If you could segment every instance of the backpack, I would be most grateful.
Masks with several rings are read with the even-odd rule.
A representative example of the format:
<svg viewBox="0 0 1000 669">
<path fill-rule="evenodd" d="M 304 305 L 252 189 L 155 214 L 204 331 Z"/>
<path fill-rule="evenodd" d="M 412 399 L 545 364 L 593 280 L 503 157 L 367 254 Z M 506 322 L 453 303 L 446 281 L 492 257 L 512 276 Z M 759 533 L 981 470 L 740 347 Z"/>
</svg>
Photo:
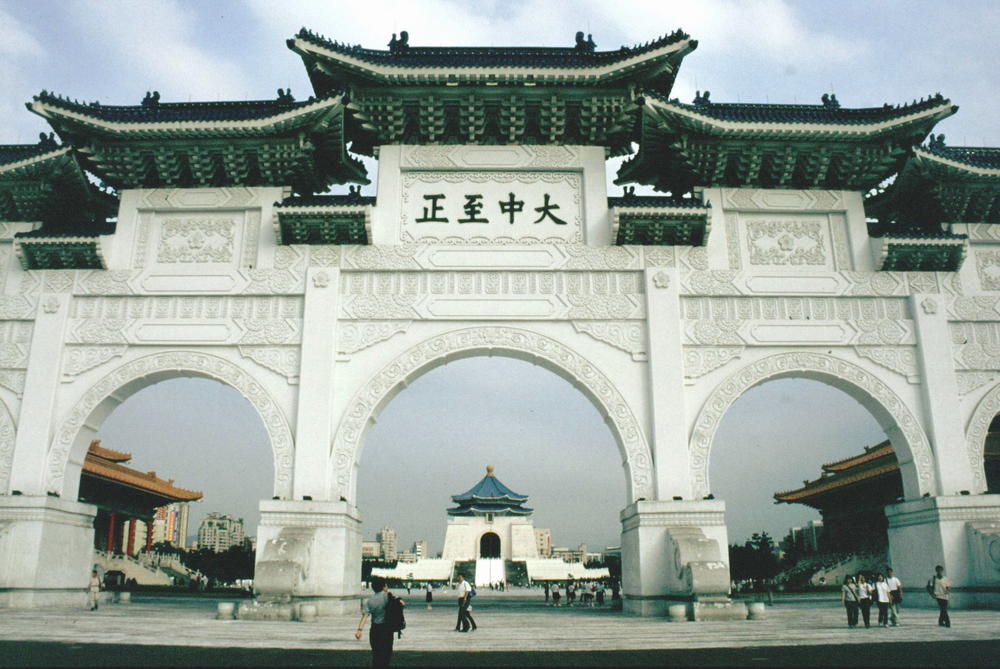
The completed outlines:
<svg viewBox="0 0 1000 669">
<path fill-rule="evenodd" d="M 475 588 L 473 586 L 470 591 L 469 597 L 471 598 L 476 596 L 477 593 Z"/>
<path fill-rule="evenodd" d="M 402 630 L 406 628 L 406 623 L 404 614 L 402 601 L 390 593 L 388 593 L 388 599 L 385 609 L 385 624 L 387 624 L 392 632 L 397 632 L 397 638 L 402 638 Z"/>
</svg>

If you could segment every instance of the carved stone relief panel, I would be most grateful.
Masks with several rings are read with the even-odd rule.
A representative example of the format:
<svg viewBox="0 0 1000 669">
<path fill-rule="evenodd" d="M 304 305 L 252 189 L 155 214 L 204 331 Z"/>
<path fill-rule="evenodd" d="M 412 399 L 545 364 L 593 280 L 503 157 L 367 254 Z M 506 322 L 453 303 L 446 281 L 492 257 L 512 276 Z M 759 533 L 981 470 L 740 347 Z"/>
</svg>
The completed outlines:
<svg viewBox="0 0 1000 669">
<path fill-rule="evenodd" d="M 684 348 L 684 373 L 687 385 L 694 384 L 694 380 L 726 365 L 732 361 L 740 358 L 746 347 L 741 345 L 734 346 L 722 346 L 696 347 L 688 346 Z"/>
<path fill-rule="evenodd" d="M 986 371 L 1000 369 L 1000 323 L 972 322 L 954 322 L 949 324 L 952 340 L 953 350 L 957 369 Z"/>
<path fill-rule="evenodd" d="M 296 346 L 254 346 L 240 345 L 239 350 L 243 357 L 251 360 L 263 367 L 284 377 L 289 384 L 298 384 L 301 365 L 300 347 Z"/>
<path fill-rule="evenodd" d="M 974 253 L 975 257 L 976 266 L 981 288 L 984 290 L 1000 290 L 1000 249 L 991 248 L 989 249 L 976 249 Z"/>
<path fill-rule="evenodd" d="M 338 352 L 346 357 L 381 342 L 389 339 L 397 334 L 405 333 L 412 324 L 412 320 L 399 320 L 395 321 L 365 321 L 347 322 L 338 324 Z"/>
<path fill-rule="evenodd" d="M 834 191 L 810 190 L 784 190 L 745 188 L 738 189 L 722 188 L 723 206 L 727 209 L 750 211 L 758 210 L 819 211 L 842 211 L 846 206 L 841 193 Z"/>
<path fill-rule="evenodd" d="M 156 252 L 156 262 L 164 264 L 171 263 L 229 263 L 233 260 L 236 222 L 230 218 L 169 218 L 162 221 L 159 240 Z"/>
<path fill-rule="evenodd" d="M 128 349 L 127 344 L 115 344 L 111 345 L 67 345 L 64 350 L 63 369 L 63 382 L 72 382 L 76 376 L 102 365 L 110 360 L 124 355 Z"/>
<path fill-rule="evenodd" d="M 956 371 L 956 379 L 960 396 L 964 396 L 984 386 L 995 384 L 1000 378 L 1000 372 L 962 371 Z"/>
<path fill-rule="evenodd" d="M 629 354 L 636 361 L 645 361 L 648 357 L 646 347 L 646 334 L 644 324 L 638 321 L 573 321 L 573 326 L 576 331 L 584 333 L 593 338 L 606 343 Z"/>
<path fill-rule="evenodd" d="M 562 273 L 540 272 L 445 272 L 423 273 L 414 272 L 356 273 L 344 273 L 341 288 L 344 298 L 340 303 L 342 317 L 365 320 L 391 320 L 421 318 L 504 318 L 617 319 L 642 318 L 645 302 L 641 299 L 642 285 L 638 272 L 572 272 Z"/>
<path fill-rule="evenodd" d="M 475 169 L 487 164 L 503 167 L 509 169 L 540 168 L 555 168 L 579 165 L 581 159 L 579 150 L 571 146 L 542 146 L 522 145 L 498 147 L 462 145 L 464 146 L 407 146 L 402 148 L 402 168 L 434 169 Z"/>
<path fill-rule="evenodd" d="M 804 220 L 753 219 L 744 221 L 750 266 L 807 266 L 833 267 L 829 252 L 830 244 L 828 226 L 825 220 Z"/>
</svg>

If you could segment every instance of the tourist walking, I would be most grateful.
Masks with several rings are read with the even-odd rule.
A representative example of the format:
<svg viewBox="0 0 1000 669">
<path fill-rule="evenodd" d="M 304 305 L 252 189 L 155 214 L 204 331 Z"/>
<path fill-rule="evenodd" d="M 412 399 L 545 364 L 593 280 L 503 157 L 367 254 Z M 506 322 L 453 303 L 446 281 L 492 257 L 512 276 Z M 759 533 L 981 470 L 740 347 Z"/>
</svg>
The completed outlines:
<svg viewBox="0 0 1000 669">
<path fill-rule="evenodd" d="M 425 585 L 425 596 L 426 607 L 429 611 L 432 609 L 433 595 L 433 585 L 428 581 Z"/>
<path fill-rule="evenodd" d="M 373 593 L 364 603 L 360 620 L 355 635 L 355 639 L 361 639 L 366 620 L 370 617 L 371 623 L 369 636 L 372 653 L 372 667 L 388 667 L 393 650 L 394 631 L 386 620 L 386 610 L 392 596 L 389 592 L 385 578 L 376 576 L 371 579 L 371 586 Z M 400 606 L 405 606 L 405 602 L 398 599 Z"/>
<path fill-rule="evenodd" d="M 602 607 L 605 602 L 605 585 L 603 581 L 598 583 L 596 593 L 596 600 L 597 606 Z"/>
<path fill-rule="evenodd" d="M 546 605 L 549 603 L 550 595 L 550 587 L 547 582 L 543 584 L 544 597 L 544 601 Z"/>
<path fill-rule="evenodd" d="M 928 581 L 927 586 L 928 593 L 936 600 L 939 608 L 939 617 L 938 622 L 939 626 L 950 627 L 950 618 L 948 612 L 948 607 L 950 596 L 950 592 L 952 585 L 949 579 L 944 576 L 944 570 L 943 566 L 939 565 L 935 567 L 935 575 Z"/>
<path fill-rule="evenodd" d="M 888 611 L 891 600 L 890 589 L 888 584 L 882 574 L 878 574 L 876 578 L 875 589 L 875 602 L 878 608 L 878 624 L 883 627 L 887 627 L 889 623 Z"/>
<path fill-rule="evenodd" d="M 101 584 L 97 570 L 92 570 L 89 580 L 87 591 L 88 593 L 88 604 L 89 610 L 93 611 L 98 609 L 98 600 Z"/>
<path fill-rule="evenodd" d="M 572 580 L 567 583 L 566 590 L 567 606 L 573 606 L 576 596 L 576 591 L 575 584 Z"/>
<path fill-rule="evenodd" d="M 841 591 L 841 600 L 846 609 L 849 628 L 856 628 L 858 621 L 858 616 L 861 598 L 859 589 L 852 576 L 845 576 Z"/>
<path fill-rule="evenodd" d="M 870 611 L 872 604 L 872 585 L 868 583 L 863 573 L 859 573 L 857 579 L 857 585 L 860 599 L 859 604 L 862 620 L 866 628 L 870 628 Z"/>
<path fill-rule="evenodd" d="M 899 609 L 902 602 L 902 587 L 901 582 L 894 574 L 894 570 L 890 567 L 886 567 L 886 582 L 888 585 L 890 593 L 890 600 L 889 613 L 890 623 L 893 627 L 898 625 Z"/>
<path fill-rule="evenodd" d="M 474 631 L 476 627 L 469 613 L 469 607 L 471 603 L 471 599 L 472 587 L 465 579 L 463 574 L 459 574 L 456 588 L 458 595 L 458 614 L 455 631 L 464 632 L 468 632 L 471 627 Z"/>
<path fill-rule="evenodd" d="M 560 605 L 561 594 L 560 589 L 558 582 L 552 584 L 551 592 L 552 596 L 552 606 L 557 607 Z"/>
</svg>

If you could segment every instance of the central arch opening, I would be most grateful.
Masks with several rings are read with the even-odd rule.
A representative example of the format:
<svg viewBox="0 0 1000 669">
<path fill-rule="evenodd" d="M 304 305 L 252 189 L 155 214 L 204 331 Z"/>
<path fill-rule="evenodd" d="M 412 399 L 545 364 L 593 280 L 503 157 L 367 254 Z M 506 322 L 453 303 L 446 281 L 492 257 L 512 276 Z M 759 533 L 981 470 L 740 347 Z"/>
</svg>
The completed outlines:
<svg viewBox="0 0 1000 669">
<path fill-rule="evenodd" d="M 619 578 L 620 510 L 627 505 L 626 476 L 621 451 L 607 422 L 586 394 L 550 369 L 516 357 L 471 355 L 424 369 L 385 405 L 363 439 L 356 490 L 363 523 L 362 578 L 389 570 L 412 582 L 446 582 L 461 573 L 475 583 L 478 560 L 502 561 L 500 574 L 491 569 L 488 583 L 535 587 L 542 598 L 545 580 L 566 582 L 570 573 L 600 578 L 597 572 L 585 568 L 604 569 L 605 579 Z M 422 557 L 450 564 L 441 574 L 423 570 L 415 561 Z"/>
<path fill-rule="evenodd" d="M 480 540 L 479 558 L 501 558 L 501 539 L 496 533 L 490 532 L 483 534 Z"/>
</svg>

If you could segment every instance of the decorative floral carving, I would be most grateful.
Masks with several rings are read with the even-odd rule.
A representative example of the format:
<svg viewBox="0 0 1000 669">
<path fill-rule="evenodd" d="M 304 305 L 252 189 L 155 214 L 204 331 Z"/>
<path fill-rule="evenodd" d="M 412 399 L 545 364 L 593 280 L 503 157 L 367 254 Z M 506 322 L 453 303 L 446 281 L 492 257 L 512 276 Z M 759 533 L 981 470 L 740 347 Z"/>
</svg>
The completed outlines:
<svg viewBox="0 0 1000 669">
<path fill-rule="evenodd" d="M 643 323 L 639 321 L 573 321 L 573 326 L 576 331 L 584 333 L 628 353 L 636 361 L 642 361 L 647 359 L 647 354 L 645 340 L 645 328 Z"/>
<path fill-rule="evenodd" d="M 8 320 L 33 318 L 36 306 L 35 302 L 25 297 L 17 296 L 0 296 L 0 319 Z"/>
<path fill-rule="evenodd" d="M 579 244 L 569 244 L 562 247 L 567 256 L 566 269 L 610 269 L 617 270 L 638 267 L 638 257 L 634 251 L 623 246 L 596 247 Z"/>
<path fill-rule="evenodd" d="M 407 320 L 399 320 L 395 321 L 349 322 L 339 324 L 338 331 L 338 352 L 350 355 L 382 341 L 386 340 L 397 334 L 406 332 L 413 321 Z"/>
<path fill-rule="evenodd" d="M 22 343 L 2 342 L 0 345 L 0 368 L 5 369 L 23 369 L 27 368 L 28 362 L 28 344 Z"/>
<path fill-rule="evenodd" d="M 854 346 L 855 352 L 859 355 L 903 376 L 911 383 L 917 383 L 919 379 L 917 364 L 914 348 L 910 347 L 868 346 Z"/>
<path fill-rule="evenodd" d="M 937 313 L 938 309 L 938 301 L 931 297 L 927 297 L 920 301 L 920 306 L 923 312 L 928 315 L 932 315 Z"/>
<path fill-rule="evenodd" d="M 956 378 L 959 394 L 964 396 L 985 385 L 993 383 L 1000 379 L 1000 375 L 996 372 L 964 371 L 956 371 Z"/>
<path fill-rule="evenodd" d="M 321 246 L 309 246 L 309 265 L 321 267 L 335 267 L 339 266 L 340 258 L 340 249 L 336 246 L 325 245 Z"/>
<path fill-rule="evenodd" d="M 301 365 L 299 347 L 293 346 L 272 347 L 262 346 L 238 346 L 241 355 L 282 376 L 291 384 L 298 383 Z"/>
<path fill-rule="evenodd" d="M 993 296 L 976 296 L 974 297 L 957 297 L 952 304 L 951 311 L 952 317 L 958 320 L 974 321 L 985 320 L 989 321 L 1000 319 L 1000 311 L 998 307 L 1000 303 L 1000 298 Z"/>
<path fill-rule="evenodd" d="M 26 378 L 26 372 L 19 370 L 0 370 L 0 386 L 6 388 L 14 393 L 19 399 L 22 397 Z"/>
<path fill-rule="evenodd" d="M 413 378 L 416 374 L 459 353 L 480 350 L 493 353 L 505 350 L 533 355 L 560 375 L 569 377 L 607 415 L 625 460 L 628 480 L 628 500 L 654 499 L 654 480 L 651 455 L 643 433 L 631 409 L 615 386 L 595 365 L 558 341 L 527 330 L 489 326 L 458 330 L 423 341 L 388 363 L 353 397 L 340 422 L 334 442 L 333 473 L 341 495 L 354 501 L 356 480 L 364 433 L 376 410 L 404 380 Z"/>
<path fill-rule="evenodd" d="M 982 290 L 1000 290 L 1000 250 L 975 250 L 976 267 Z"/>
<path fill-rule="evenodd" d="M 221 381 L 239 391 L 257 410 L 269 435 L 274 457 L 275 484 L 274 495 L 290 499 L 291 492 L 294 443 L 286 415 L 266 390 L 245 370 L 222 358 L 210 354 L 182 351 L 153 354 L 127 362 L 108 374 L 90 388 L 75 405 L 57 427 L 47 458 L 46 490 L 62 491 L 71 450 L 76 450 L 77 463 L 82 461 L 86 444 L 76 442 L 80 430 L 100 404 L 127 384 L 148 377 L 154 382 L 163 380 L 164 376 L 201 375 Z"/>
<path fill-rule="evenodd" d="M 741 292 L 736 286 L 734 282 L 739 272 L 728 270 L 723 271 L 715 270 L 693 271 L 688 274 L 685 293 L 697 295 L 737 295 Z"/>
<path fill-rule="evenodd" d="M 312 280 L 314 287 L 321 289 L 326 288 L 330 285 L 330 276 L 326 271 L 321 271 L 314 274 Z"/>
<path fill-rule="evenodd" d="M 738 320 L 715 319 L 703 319 L 694 321 L 688 320 L 685 324 L 688 343 L 705 344 L 718 346 L 725 345 L 735 345 L 742 346 L 745 342 L 738 332 L 744 321 Z"/>
<path fill-rule="evenodd" d="M 80 277 L 77 282 L 78 289 L 82 294 L 105 295 L 129 295 L 134 293 L 128 282 L 138 273 L 132 271 L 124 270 L 94 270 Z"/>
<path fill-rule="evenodd" d="M 387 319 L 412 319 L 418 315 L 414 308 L 418 298 L 417 294 L 403 294 L 395 295 L 359 295 L 342 302 L 342 310 L 347 317 L 366 320 Z"/>
<path fill-rule="evenodd" d="M 626 295 L 575 294 L 564 296 L 570 305 L 565 317 L 571 319 L 591 319 L 610 320 L 642 317 L 641 305 L 634 297 Z"/>
<path fill-rule="evenodd" d="M 878 320 L 862 320 L 852 321 L 851 324 L 858 330 L 857 343 L 862 344 L 897 344 L 904 343 L 909 337 L 911 330 L 906 321 L 900 321 L 889 319 L 882 319 Z"/>
<path fill-rule="evenodd" d="M 652 280 L 655 287 L 659 289 L 664 289 L 669 288 L 670 284 L 670 277 L 665 271 L 660 271 L 653 275 Z"/>
<path fill-rule="evenodd" d="M 46 292 L 55 293 L 67 293 L 73 291 L 75 272 L 68 272 L 61 270 L 55 271 L 46 271 L 44 277 L 43 285 Z"/>
<path fill-rule="evenodd" d="M 400 244 L 398 245 L 371 245 L 354 247 L 347 255 L 345 259 L 348 266 L 358 269 L 415 269 L 419 267 L 414 257 L 423 246 L 418 244 Z"/>
<path fill-rule="evenodd" d="M 260 345 L 291 344 L 299 342 L 301 338 L 300 329 L 300 321 L 294 319 L 284 318 L 263 319 L 256 318 L 234 319 L 246 330 L 240 340 L 240 344 L 247 345 L 255 344 Z"/>
<path fill-rule="evenodd" d="M 235 222 L 231 219 L 163 219 L 160 240 L 157 250 L 157 263 L 226 263 L 232 261 L 234 252 Z"/>
<path fill-rule="evenodd" d="M 820 223 L 812 221 L 747 221 L 747 230 L 751 265 L 823 265 L 827 263 L 825 244 Z"/>
<path fill-rule="evenodd" d="M 42 299 L 42 308 L 44 313 L 51 314 L 56 313 L 59 309 L 60 303 L 58 298 L 54 296 L 48 296 Z"/>
<path fill-rule="evenodd" d="M 126 343 L 125 330 L 132 321 L 118 318 L 87 318 L 89 319 L 79 319 L 74 329 L 74 341 L 78 343 L 93 344 L 103 344 Z"/>
<path fill-rule="evenodd" d="M 694 379 L 705 375 L 719 368 L 740 357 L 745 350 L 746 346 L 728 346 L 724 347 L 684 347 L 684 373 L 686 378 Z"/>
<path fill-rule="evenodd" d="M 903 438 L 902 443 L 895 444 L 902 463 L 907 453 L 912 456 L 919 490 L 907 490 L 908 495 L 936 492 L 935 477 L 931 448 L 922 427 L 905 403 L 891 388 L 861 367 L 835 357 L 814 352 L 800 351 L 773 355 L 750 363 L 721 382 L 704 402 L 695 423 L 690 444 L 692 480 L 695 499 L 709 494 L 708 472 L 710 449 L 717 429 L 726 411 L 745 391 L 770 379 L 781 376 L 795 376 L 824 377 L 853 396 L 865 398 L 864 404 L 874 411 L 881 410 L 898 428 Z M 907 484 L 907 478 L 904 474 L 904 488 Z"/>
<path fill-rule="evenodd" d="M 645 246 L 643 252 L 646 267 L 674 267 L 676 264 L 676 247 L 670 246 Z"/>
<path fill-rule="evenodd" d="M 905 279 L 905 275 L 893 272 L 862 272 L 846 271 L 842 274 L 852 284 L 849 290 L 850 295 L 907 295 L 907 290 Z"/>
<path fill-rule="evenodd" d="M 124 344 L 110 346 L 72 345 L 66 345 L 64 351 L 63 375 L 71 377 L 79 375 L 103 364 L 109 360 L 124 355 L 129 347 Z"/>
</svg>

